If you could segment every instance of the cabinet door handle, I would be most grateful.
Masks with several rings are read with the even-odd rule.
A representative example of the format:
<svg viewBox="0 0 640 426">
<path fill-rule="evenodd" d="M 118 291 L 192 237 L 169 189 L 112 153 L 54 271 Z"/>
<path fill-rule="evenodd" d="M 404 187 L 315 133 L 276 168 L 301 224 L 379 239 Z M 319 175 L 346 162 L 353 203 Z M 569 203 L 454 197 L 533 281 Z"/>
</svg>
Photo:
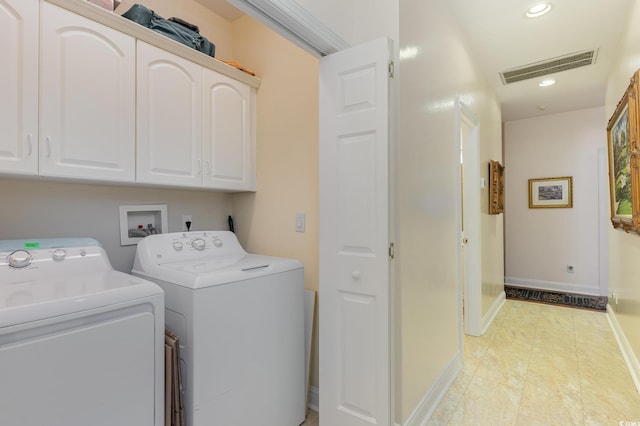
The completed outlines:
<svg viewBox="0 0 640 426">
<path fill-rule="evenodd" d="M 198 175 L 202 174 L 202 163 L 200 159 L 198 159 L 197 162 L 197 173 Z"/>
<path fill-rule="evenodd" d="M 46 142 L 47 149 L 47 153 L 46 158 L 50 158 L 51 156 L 52 151 L 51 148 L 51 139 L 48 135 L 45 140 Z"/>
<path fill-rule="evenodd" d="M 207 160 L 205 162 L 205 171 L 204 171 L 206 175 L 209 175 L 210 171 L 210 162 L 211 161 Z"/>
</svg>

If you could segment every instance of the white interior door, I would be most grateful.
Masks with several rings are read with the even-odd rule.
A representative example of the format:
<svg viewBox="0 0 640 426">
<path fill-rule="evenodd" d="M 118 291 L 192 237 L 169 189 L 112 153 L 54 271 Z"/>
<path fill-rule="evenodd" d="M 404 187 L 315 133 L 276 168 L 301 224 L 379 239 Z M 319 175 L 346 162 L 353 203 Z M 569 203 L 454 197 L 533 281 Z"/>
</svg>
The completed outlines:
<svg viewBox="0 0 640 426">
<path fill-rule="evenodd" d="M 464 330 L 466 334 L 478 336 L 482 334 L 481 266 L 481 213 L 479 155 L 478 124 L 476 117 L 464 104 L 458 101 L 457 106 L 461 155 L 461 249 L 461 274 L 463 283 L 464 323 Z"/>
<path fill-rule="evenodd" d="M 389 40 L 384 38 L 335 53 L 322 59 L 320 65 L 320 243 L 319 319 L 320 421 L 322 425 L 358 426 L 365 425 L 390 425 L 390 391 L 389 178 L 389 56 L 392 48 Z"/>
</svg>

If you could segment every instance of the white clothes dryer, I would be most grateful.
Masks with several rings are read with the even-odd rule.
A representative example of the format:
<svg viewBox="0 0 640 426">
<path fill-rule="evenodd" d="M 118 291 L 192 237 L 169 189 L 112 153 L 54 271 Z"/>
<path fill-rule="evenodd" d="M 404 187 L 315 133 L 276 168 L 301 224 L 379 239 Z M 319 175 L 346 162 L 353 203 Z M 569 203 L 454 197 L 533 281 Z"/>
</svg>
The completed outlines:
<svg viewBox="0 0 640 426">
<path fill-rule="evenodd" d="M 180 339 L 180 357 L 183 382 L 186 425 L 191 426 L 297 426 L 305 420 L 304 289 L 303 265 L 296 260 L 249 254 L 240 245 L 234 233 L 226 231 L 204 231 L 150 235 L 139 242 L 132 273 L 156 283 L 165 290 L 166 324 Z"/>
<path fill-rule="evenodd" d="M 95 239 L 61 238 L 61 239 L 0 240 L 0 423 L 4 426 L 123 426 L 164 426 L 164 306 L 162 289 L 151 282 L 114 270 L 100 244 Z"/>
</svg>

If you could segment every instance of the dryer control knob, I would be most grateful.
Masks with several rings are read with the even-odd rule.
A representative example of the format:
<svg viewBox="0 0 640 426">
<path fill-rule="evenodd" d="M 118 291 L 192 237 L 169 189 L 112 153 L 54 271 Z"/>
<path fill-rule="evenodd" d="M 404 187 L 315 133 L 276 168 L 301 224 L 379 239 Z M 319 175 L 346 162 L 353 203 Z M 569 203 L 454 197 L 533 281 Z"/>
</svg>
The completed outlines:
<svg viewBox="0 0 640 426">
<path fill-rule="evenodd" d="M 32 255 L 28 251 L 24 250 L 16 250 L 7 256 L 7 261 L 10 266 L 17 268 L 22 268 L 26 267 L 30 265 L 32 261 Z"/>
<path fill-rule="evenodd" d="M 215 247 L 222 247 L 223 243 L 223 241 L 221 239 L 217 238 L 216 237 L 213 241 Z"/>
<path fill-rule="evenodd" d="M 66 256 L 66 251 L 63 249 L 57 249 L 53 251 L 52 256 L 53 259 L 59 261 L 64 260 Z"/>
<path fill-rule="evenodd" d="M 178 251 L 182 250 L 183 246 L 183 243 L 179 241 L 175 241 L 172 244 L 172 248 L 173 246 L 174 250 Z"/>
<path fill-rule="evenodd" d="M 193 248 L 200 251 L 204 250 L 206 246 L 205 240 L 201 238 L 196 238 L 191 243 Z"/>
</svg>

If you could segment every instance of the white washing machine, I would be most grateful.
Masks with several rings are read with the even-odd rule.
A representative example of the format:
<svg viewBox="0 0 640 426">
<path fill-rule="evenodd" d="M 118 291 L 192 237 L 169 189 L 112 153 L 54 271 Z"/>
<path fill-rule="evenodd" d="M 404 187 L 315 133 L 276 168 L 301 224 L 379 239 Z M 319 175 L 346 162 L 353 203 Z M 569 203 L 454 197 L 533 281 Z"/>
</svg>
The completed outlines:
<svg viewBox="0 0 640 426">
<path fill-rule="evenodd" d="M 104 250 L 95 239 L 60 239 L 0 240 L 0 423 L 4 426 L 123 426 L 164 426 L 164 306 L 162 289 L 151 282 L 113 270 Z"/>
<path fill-rule="evenodd" d="M 151 235 L 139 241 L 132 274 L 157 282 L 165 292 L 165 318 L 167 326 L 180 337 L 180 353 L 183 382 L 186 425 L 191 426 L 297 426 L 305 419 L 304 306 L 303 266 L 298 260 L 247 254 L 231 231 L 206 231 Z"/>
</svg>

